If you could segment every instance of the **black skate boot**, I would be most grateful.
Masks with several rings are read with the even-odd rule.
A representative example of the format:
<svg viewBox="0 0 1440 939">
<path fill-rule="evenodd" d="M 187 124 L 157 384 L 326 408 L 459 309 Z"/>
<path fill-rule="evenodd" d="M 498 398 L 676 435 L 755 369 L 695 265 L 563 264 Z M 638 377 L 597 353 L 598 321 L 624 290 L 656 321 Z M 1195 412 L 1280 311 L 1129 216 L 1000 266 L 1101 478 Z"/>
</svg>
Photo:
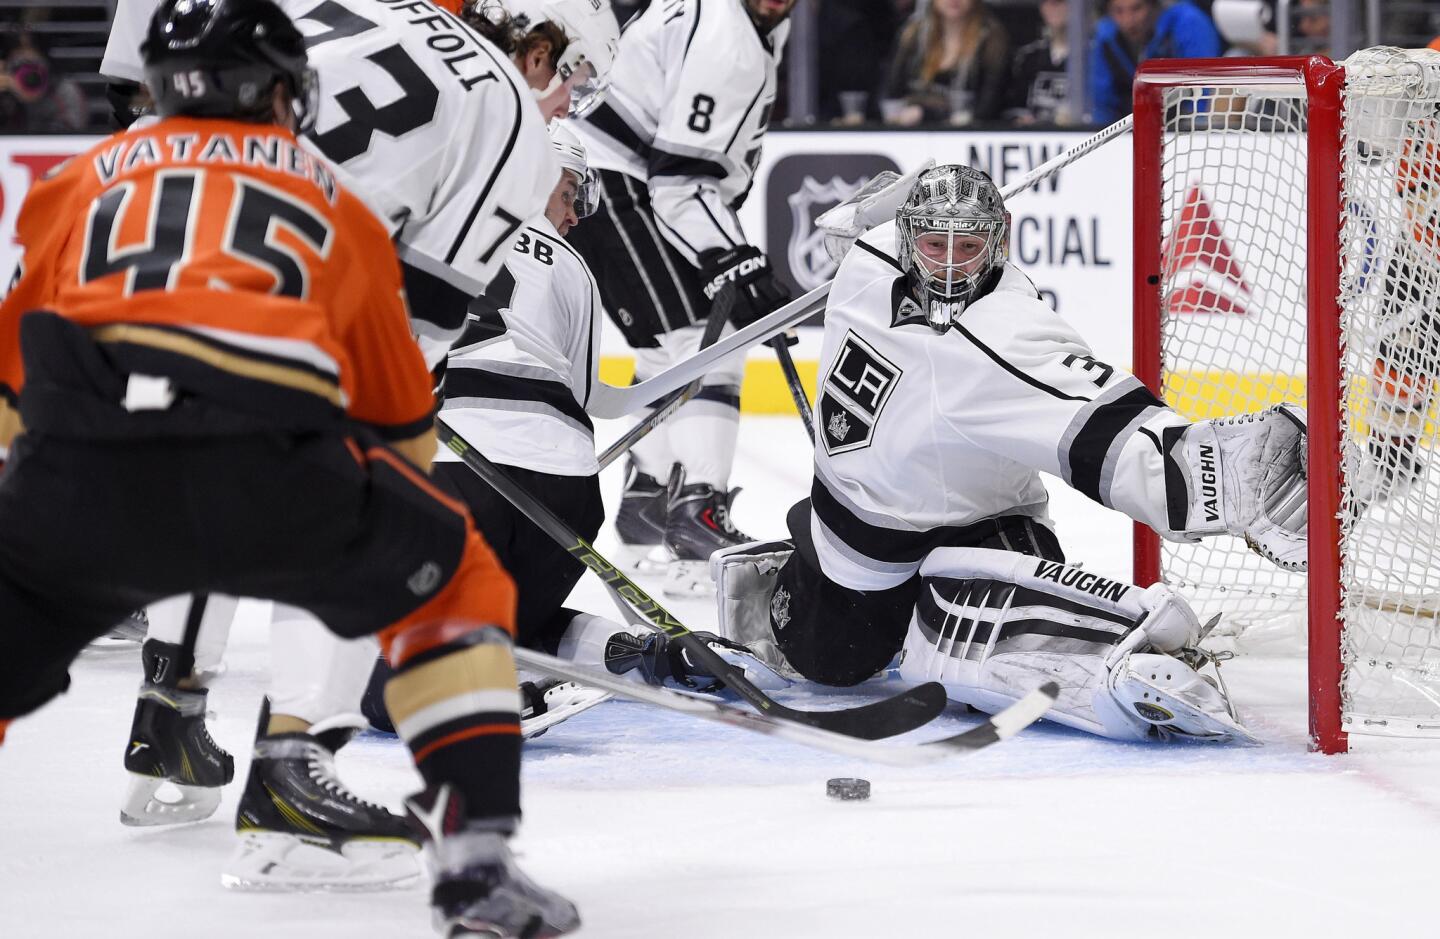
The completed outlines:
<svg viewBox="0 0 1440 939">
<path fill-rule="evenodd" d="M 210 737 L 205 721 L 208 690 L 183 690 L 176 687 L 181 669 L 188 674 L 188 659 L 178 645 L 150 639 L 141 647 L 146 679 L 140 689 L 123 764 L 131 777 L 119 820 L 128 826 L 158 826 L 198 821 L 210 817 L 218 808 L 222 787 L 234 778 L 234 759 Z"/>
<path fill-rule="evenodd" d="M 550 728 L 609 699 L 612 695 L 608 692 L 586 687 L 573 681 L 547 678 L 534 681 L 522 681 L 519 685 L 522 703 L 521 720 L 521 735 L 527 741 L 543 734 Z"/>
<path fill-rule="evenodd" d="M 257 737 L 249 774 L 237 813 L 236 828 L 241 844 L 222 873 L 222 884 L 230 888 L 254 890 L 371 889 L 404 886 L 419 876 L 415 857 L 417 841 L 403 818 L 350 792 L 337 777 L 333 754 L 359 730 L 347 717 L 315 724 L 308 733 L 286 733 Z M 261 711 L 261 731 L 269 720 L 268 700 Z"/>
<path fill-rule="evenodd" d="M 436 930 L 447 939 L 476 936 L 492 939 L 548 939 L 572 932 L 581 926 L 578 911 L 567 899 L 534 883 L 518 868 L 510 852 L 505 833 L 481 826 L 467 825 L 459 795 L 447 784 L 423 791 L 407 801 L 412 825 L 425 832 L 427 852 L 435 878 L 431 900 Z"/>
<path fill-rule="evenodd" d="M 606 668 L 612 673 L 623 674 L 637 669 L 647 684 L 707 693 L 720 691 L 725 685 L 706 664 L 700 661 L 684 645 L 661 634 L 636 635 L 628 633 L 618 633 L 611 637 L 606 649 Z M 753 684 L 763 689 L 771 690 L 789 687 L 791 681 L 758 658 L 745 646 L 711 633 L 697 631 L 692 634 L 729 665 L 739 671 Z"/>
<path fill-rule="evenodd" d="M 640 471 L 633 461 L 627 461 L 625 483 L 619 509 L 615 519 L 615 527 L 621 545 L 618 555 L 622 563 L 644 573 L 660 573 L 664 571 L 666 560 L 662 545 L 665 532 L 667 508 L 666 487 L 653 477 Z"/>
<path fill-rule="evenodd" d="M 678 465 L 674 469 L 667 489 L 668 501 L 665 535 L 665 544 L 670 560 L 664 592 L 668 596 L 677 598 L 714 596 L 714 585 L 710 579 L 708 567 L 711 554 L 717 550 L 755 541 L 734 527 L 730 519 L 731 505 L 741 490 L 737 488 L 724 493 L 707 484 L 684 485 L 684 469 Z"/>
</svg>

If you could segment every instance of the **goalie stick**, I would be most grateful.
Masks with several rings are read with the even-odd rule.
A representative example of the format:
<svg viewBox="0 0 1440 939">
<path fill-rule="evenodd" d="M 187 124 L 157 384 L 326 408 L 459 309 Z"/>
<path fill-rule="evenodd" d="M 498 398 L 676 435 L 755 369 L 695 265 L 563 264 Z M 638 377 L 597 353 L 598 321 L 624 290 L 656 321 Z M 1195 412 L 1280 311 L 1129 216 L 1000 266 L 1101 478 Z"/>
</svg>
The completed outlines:
<svg viewBox="0 0 1440 939">
<path fill-rule="evenodd" d="M 841 710 L 812 712 L 793 709 L 774 701 L 734 668 L 614 565 L 605 560 L 596 550 L 547 507 L 466 442 L 441 417 L 435 421 L 439 440 L 530 520 L 600 578 L 632 610 L 641 616 L 647 626 L 683 646 L 691 658 L 759 711 L 799 723 L 867 740 L 897 735 L 926 724 L 945 709 L 947 701 L 943 687 L 935 681 L 923 684 L 883 700 Z"/>
<path fill-rule="evenodd" d="M 813 448 L 816 442 L 813 424 L 813 415 L 808 396 L 789 350 L 788 336 L 778 335 L 767 341 L 774 351 L 799 415 Z"/>
<path fill-rule="evenodd" d="M 922 743 L 906 744 L 885 744 L 864 740 L 794 721 L 781 714 L 748 712 L 723 702 L 639 684 L 589 668 L 582 667 L 533 650 L 515 648 L 516 661 L 525 669 L 586 685 L 661 708 L 787 740 L 845 756 L 898 766 L 918 765 L 981 749 L 1009 738 L 1042 717 L 1058 695 L 1058 685 L 1050 681 L 997 714 L 989 717 L 980 725 L 954 735 Z"/>
<path fill-rule="evenodd" d="M 686 386 L 655 405 L 654 410 L 603 451 L 597 459 L 599 467 L 602 471 L 652 431 L 698 393 L 703 383 L 703 378 L 696 378 Z M 703 350 L 714 344 L 729 319 L 735 300 L 735 288 L 733 283 L 726 283 L 717 294 L 711 308 L 698 349 Z"/>
</svg>

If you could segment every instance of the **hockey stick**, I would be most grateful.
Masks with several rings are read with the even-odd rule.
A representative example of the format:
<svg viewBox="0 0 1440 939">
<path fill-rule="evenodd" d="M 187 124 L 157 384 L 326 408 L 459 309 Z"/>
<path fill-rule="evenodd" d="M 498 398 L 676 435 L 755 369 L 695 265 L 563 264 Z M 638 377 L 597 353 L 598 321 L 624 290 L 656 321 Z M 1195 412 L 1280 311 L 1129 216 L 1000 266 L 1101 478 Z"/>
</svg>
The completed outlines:
<svg viewBox="0 0 1440 939">
<path fill-rule="evenodd" d="M 777 335 L 766 342 L 774 351 L 800 417 L 813 447 L 816 443 L 811 406 L 805 389 L 789 350 L 789 344 L 785 335 Z"/>
<path fill-rule="evenodd" d="M 702 666 L 757 710 L 800 723 L 865 739 L 876 739 L 903 733 L 926 724 L 944 710 L 947 701 L 943 687 L 932 681 L 883 700 L 843 710 L 814 712 L 795 710 L 773 700 L 721 657 L 597 551 L 548 508 L 467 443 L 440 417 L 435 422 L 440 442 L 458 455 L 472 470 L 597 576 L 653 629 L 683 646 L 693 661 Z"/>
<path fill-rule="evenodd" d="M 602 471 L 652 431 L 698 393 L 703 383 L 703 377 L 692 380 L 688 385 L 656 404 L 654 410 L 603 451 L 598 458 L 599 467 Z M 727 282 L 716 295 L 698 349 L 703 350 L 714 344 L 729 319 L 735 300 L 735 286 Z"/>
<path fill-rule="evenodd" d="M 586 685 L 661 708 L 787 740 L 836 754 L 897 766 L 919 765 L 974 751 L 1009 738 L 1042 717 L 1058 695 L 1058 684 L 1048 682 L 976 727 L 951 736 L 916 744 L 880 744 L 794 721 L 781 714 L 752 712 L 712 699 L 687 695 L 630 681 L 528 649 L 515 648 L 516 661 L 525 669 Z"/>
<path fill-rule="evenodd" d="M 1036 186 L 1080 158 L 1132 130 L 1133 126 L 1133 115 L 1128 115 L 1032 170 L 1019 179 L 1000 189 L 1001 196 L 1007 200 Z"/>
<path fill-rule="evenodd" d="M 586 405 L 588 414 L 601 418 L 617 418 L 641 409 L 712 370 L 715 364 L 733 353 L 760 343 L 823 310 L 831 285 L 826 282 L 779 309 L 723 338 L 711 346 L 645 381 L 625 387 L 618 387 L 602 384 L 595 389 Z"/>
</svg>

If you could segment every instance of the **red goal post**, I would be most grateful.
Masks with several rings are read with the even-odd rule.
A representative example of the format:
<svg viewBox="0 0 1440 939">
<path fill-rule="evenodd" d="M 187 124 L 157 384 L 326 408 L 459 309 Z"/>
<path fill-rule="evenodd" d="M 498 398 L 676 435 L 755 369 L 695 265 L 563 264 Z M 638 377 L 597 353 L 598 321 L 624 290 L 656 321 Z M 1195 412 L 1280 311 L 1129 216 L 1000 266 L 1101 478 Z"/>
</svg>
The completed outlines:
<svg viewBox="0 0 1440 939">
<path fill-rule="evenodd" d="M 1137 524 L 1133 560 L 1138 584 L 1167 580 L 1189 595 L 1203 618 L 1223 610 L 1241 633 L 1292 618 L 1307 623 L 1311 745 L 1327 754 L 1347 750 L 1349 734 L 1440 735 L 1440 536 L 1440 476 L 1429 478 L 1437 418 L 1429 384 L 1440 372 L 1440 309 L 1440 169 L 1436 114 L 1440 114 L 1440 54 L 1380 49 L 1358 53 L 1341 66 L 1321 56 L 1152 61 L 1142 64 L 1134 84 L 1134 371 L 1176 409 L 1198 418 L 1259 409 L 1282 400 L 1305 404 L 1309 419 L 1309 577 L 1270 570 L 1237 539 L 1211 539 L 1199 546 L 1172 545 Z"/>
</svg>

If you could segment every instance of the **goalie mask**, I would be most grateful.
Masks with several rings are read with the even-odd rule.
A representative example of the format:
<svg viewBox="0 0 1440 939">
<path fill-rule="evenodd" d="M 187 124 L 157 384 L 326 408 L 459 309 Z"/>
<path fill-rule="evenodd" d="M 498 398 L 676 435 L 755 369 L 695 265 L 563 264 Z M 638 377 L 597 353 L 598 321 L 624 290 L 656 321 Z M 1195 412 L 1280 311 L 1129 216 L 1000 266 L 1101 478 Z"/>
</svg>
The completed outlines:
<svg viewBox="0 0 1440 939">
<path fill-rule="evenodd" d="M 594 213 L 598 205 L 598 194 L 595 173 L 589 168 L 586 150 L 575 134 L 560 121 L 554 121 L 549 128 L 552 144 L 559 158 L 563 172 L 571 174 L 575 178 L 576 188 L 573 209 L 577 218 L 584 218 Z"/>
<path fill-rule="evenodd" d="M 547 21 L 559 26 L 569 41 L 559 53 L 555 63 L 556 74 L 551 88 L 539 93 L 543 99 L 562 85 L 568 88 L 570 98 L 569 117 L 580 117 L 592 110 L 600 101 L 608 84 L 618 48 L 620 31 L 609 0 L 502 0 L 501 5 L 522 31 L 528 31 Z"/>
<path fill-rule="evenodd" d="M 1010 218 L 998 189 L 985 173 L 960 165 L 943 165 L 922 173 L 896 215 L 899 262 L 912 297 L 921 306 L 928 324 L 939 333 L 945 331 L 971 304 L 993 290 L 1007 262 Z"/>
</svg>

